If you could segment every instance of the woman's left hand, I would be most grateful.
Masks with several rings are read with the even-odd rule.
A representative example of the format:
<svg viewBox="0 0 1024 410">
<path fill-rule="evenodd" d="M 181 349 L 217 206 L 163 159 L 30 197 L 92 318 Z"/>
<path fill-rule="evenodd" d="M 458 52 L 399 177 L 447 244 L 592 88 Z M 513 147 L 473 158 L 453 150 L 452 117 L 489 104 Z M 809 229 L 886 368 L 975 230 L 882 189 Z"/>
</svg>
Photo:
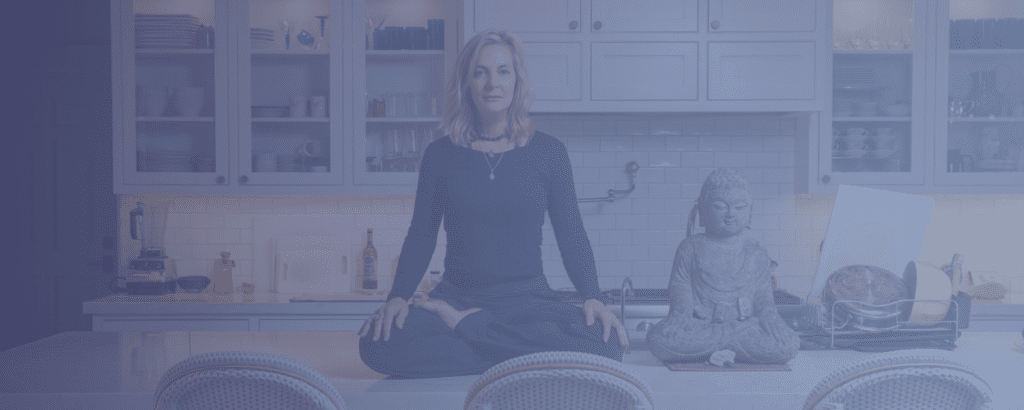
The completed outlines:
<svg viewBox="0 0 1024 410">
<path fill-rule="evenodd" d="M 593 325 L 596 318 L 600 319 L 604 327 L 603 338 L 604 342 L 607 342 L 610 336 L 610 332 L 612 328 L 616 329 L 620 345 L 624 347 L 628 346 L 628 341 L 624 327 L 618 320 L 610 308 L 597 299 L 589 299 L 584 302 L 583 308 L 586 318 L 586 324 L 589 326 Z"/>
</svg>

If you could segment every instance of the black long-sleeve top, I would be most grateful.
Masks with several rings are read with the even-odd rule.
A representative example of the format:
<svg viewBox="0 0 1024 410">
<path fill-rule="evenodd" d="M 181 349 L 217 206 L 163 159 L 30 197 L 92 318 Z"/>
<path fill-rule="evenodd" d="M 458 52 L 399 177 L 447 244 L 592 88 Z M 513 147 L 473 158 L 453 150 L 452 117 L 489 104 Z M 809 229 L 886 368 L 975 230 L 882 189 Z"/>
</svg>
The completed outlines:
<svg viewBox="0 0 1024 410">
<path fill-rule="evenodd" d="M 443 220 L 447 238 L 447 247 L 442 284 L 438 286 L 456 295 L 505 294 L 509 292 L 550 290 L 543 275 L 541 252 L 543 223 L 548 212 L 566 272 L 584 300 L 596 297 L 599 292 L 592 248 L 584 230 L 575 193 L 570 162 L 565 145 L 551 136 L 537 131 L 527 145 L 490 157 L 483 152 L 455 145 L 447 136 L 428 144 L 422 161 L 411 225 L 402 247 L 395 279 L 388 300 L 394 297 L 410 298 L 425 273 L 435 248 L 440 225 Z M 491 167 L 496 178 L 490 179 Z"/>
</svg>

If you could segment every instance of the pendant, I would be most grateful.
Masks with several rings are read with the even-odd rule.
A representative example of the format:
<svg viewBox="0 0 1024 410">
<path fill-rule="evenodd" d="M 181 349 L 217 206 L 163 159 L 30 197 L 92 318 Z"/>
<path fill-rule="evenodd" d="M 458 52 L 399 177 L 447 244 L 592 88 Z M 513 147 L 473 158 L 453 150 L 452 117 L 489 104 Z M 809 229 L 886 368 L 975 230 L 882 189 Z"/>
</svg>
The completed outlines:
<svg viewBox="0 0 1024 410">
<path fill-rule="evenodd" d="M 492 171 L 490 174 L 490 178 L 492 181 L 495 177 L 494 173 Z"/>
<path fill-rule="evenodd" d="M 494 156 L 494 152 L 492 152 L 494 151 L 490 152 L 489 151 L 488 156 L 491 158 L 495 157 Z"/>
</svg>

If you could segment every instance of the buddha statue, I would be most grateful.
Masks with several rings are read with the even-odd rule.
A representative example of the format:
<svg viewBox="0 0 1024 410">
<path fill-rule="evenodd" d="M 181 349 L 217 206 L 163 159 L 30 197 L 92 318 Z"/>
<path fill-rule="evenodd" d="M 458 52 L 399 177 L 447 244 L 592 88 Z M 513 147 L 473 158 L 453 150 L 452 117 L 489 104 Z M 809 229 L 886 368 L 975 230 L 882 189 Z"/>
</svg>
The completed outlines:
<svg viewBox="0 0 1024 410">
<path fill-rule="evenodd" d="M 771 261 L 765 248 L 747 235 L 753 199 L 746 180 L 734 169 L 721 168 L 712 172 L 703 184 L 700 195 L 689 215 L 686 238 L 678 245 L 669 283 L 670 311 L 668 317 L 655 325 L 646 336 L 653 356 L 665 361 L 706 362 L 722 366 L 734 363 L 769 364 L 784 364 L 796 356 L 800 343 L 799 337 L 783 320 L 775 307 L 770 272 Z M 705 233 L 692 235 L 694 220 L 698 216 Z"/>
</svg>

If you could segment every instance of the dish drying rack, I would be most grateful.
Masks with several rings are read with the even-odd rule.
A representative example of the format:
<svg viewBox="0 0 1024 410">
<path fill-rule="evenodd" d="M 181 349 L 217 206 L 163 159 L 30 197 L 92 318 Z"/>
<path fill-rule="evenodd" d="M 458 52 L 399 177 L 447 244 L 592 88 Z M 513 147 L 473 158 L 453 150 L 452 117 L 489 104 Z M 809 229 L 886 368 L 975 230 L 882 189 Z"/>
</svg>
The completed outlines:
<svg viewBox="0 0 1024 410">
<path fill-rule="evenodd" d="M 881 352 L 904 349 L 931 348 L 950 350 L 954 349 L 962 327 L 967 327 L 969 319 L 970 298 L 963 295 L 947 299 L 904 299 L 884 305 L 876 305 L 854 300 L 841 300 L 833 302 L 830 310 L 821 305 L 807 305 L 811 310 L 809 327 L 814 330 L 800 332 L 802 347 L 819 350 L 830 349 L 852 349 L 865 352 Z M 875 330 L 858 329 L 850 325 L 850 321 L 857 313 L 846 311 L 847 318 L 837 317 L 837 308 L 840 304 L 859 305 L 867 309 L 881 311 L 896 305 L 902 308 L 895 322 L 895 327 Z M 917 302 L 932 303 L 949 303 L 946 315 L 941 320 L 924 324 L 920 324 L 908 321 L 910 308 Z"/>
</svg>

